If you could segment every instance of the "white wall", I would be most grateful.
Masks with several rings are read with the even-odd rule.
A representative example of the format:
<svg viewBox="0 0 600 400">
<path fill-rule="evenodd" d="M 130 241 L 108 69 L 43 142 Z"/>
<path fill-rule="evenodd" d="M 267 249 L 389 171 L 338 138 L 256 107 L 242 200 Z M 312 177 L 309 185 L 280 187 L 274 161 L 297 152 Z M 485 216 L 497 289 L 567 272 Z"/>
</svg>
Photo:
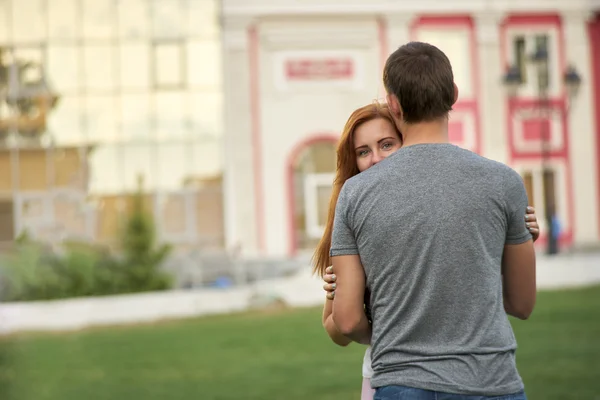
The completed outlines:
<svg viewBox="0 0 600 400">
<path fill-rule="evenodd" d="M 294 19 L 277 22 L 265 22 L 260 25 L 261 53 L 261 96 L 260 100 L 263 156 L 262 172 L 264 181 L 264 219 L 266 239 L 266 254 L 270 256 L 281 256 L 287 254 L 290 240 L 288 183 L 287 168 L 293 149 L 314 135 L 339 135 L 350 114 L 356 109 L 384 96 L 378 89 L 381 75 L 379 68 L 380 55 L 377 21 L 373 18 L 346 19 Z M 353 81 L 337 84 L 330 82 L 299 82 L 295 84 L 286 80 L 283 72 L 286 60 L 297 59 L 315 60 L 322 57 L 335 58 L 351 57 L 354 61 L 355 75 Z"/>
</svg>

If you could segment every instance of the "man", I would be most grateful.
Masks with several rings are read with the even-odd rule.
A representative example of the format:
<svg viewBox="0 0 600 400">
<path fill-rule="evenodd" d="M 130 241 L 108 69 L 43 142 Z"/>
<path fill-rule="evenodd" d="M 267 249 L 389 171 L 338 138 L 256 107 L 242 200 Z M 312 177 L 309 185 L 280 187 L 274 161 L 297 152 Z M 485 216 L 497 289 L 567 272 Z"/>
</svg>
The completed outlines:
<svg viewBox="0 0 600 400">
<path fill-rule="evenodd" d="M 332 318 L 340 332 L 357 342 L 372 345 L 373 387 L 377 389 L 374 399 L 468 399 L 504 396 L 508 399 L 525 399 L 523 383 L 515 366 L 516 341 L 506 313 L 526 320 L 533 310 L 536 290 L 534 247 L 523 216 L 528 202 L 523 182 L 517 173 L 503 164 L 492 161 L 448 143 L 448 118 L 458 94 L 449 60 L 438 48 L 425 43 L 411 42 L 399 48 L 387 60 L 384 72 L 387 100 L 404 140 L 402 148 L 376 165 L 347 181 L 342 190 L 337 204 L 331 250 L 333 268 L 338 278 Z M 372 331 L 364 310 L 365 285 L 371 292 Z"/>
</svg>

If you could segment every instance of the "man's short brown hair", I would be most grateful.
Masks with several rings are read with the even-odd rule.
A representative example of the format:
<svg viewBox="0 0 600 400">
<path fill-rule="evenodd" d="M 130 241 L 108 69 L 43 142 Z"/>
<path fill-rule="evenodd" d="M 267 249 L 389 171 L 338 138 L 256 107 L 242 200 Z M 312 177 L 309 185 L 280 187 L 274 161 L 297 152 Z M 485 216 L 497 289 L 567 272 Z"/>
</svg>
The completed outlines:
<svg viewBox="0 0 600 400">
<path fill-rule="evenodd" d="M 455 99 L 454 82 L 452 68 L 449 60 L 445 54 L 435 46 L 421 42 L 411 42 L 402 46 L 389 56 L 385 65 L 383 79 L 386 90 L 397 97 L 403 112 L 403 118 L 406 123 L 430 122 L 448 116 Z"/>
</svg>

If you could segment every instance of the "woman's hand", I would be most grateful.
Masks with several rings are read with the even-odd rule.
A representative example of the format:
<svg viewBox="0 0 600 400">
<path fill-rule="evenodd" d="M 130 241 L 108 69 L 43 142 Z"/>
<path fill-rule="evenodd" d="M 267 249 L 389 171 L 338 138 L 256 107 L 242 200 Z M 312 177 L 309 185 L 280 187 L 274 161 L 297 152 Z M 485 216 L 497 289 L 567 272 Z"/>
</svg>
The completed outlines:
<svg viewBox="0 0 600 400">
<path fill-rule="evenodd" d="M 325 283 L 322 288 L 326 291 L 326 298 L 332 301 L 335 295 L 336 283 L 336 276 L 333 272 L 333 268 L 334 267 L 330 266 L 326 268 L 326 274 L 322 277 L 325 282 Z"/>
<path fill-rule="evenodd" d="M 533 207 L 529 206 L 528 206 L 526 210 L 525 221 L 526 221 L 526 225 L 533 238 L 534 243 L 539 237 L 540 231 L 539 232 L 539 227 L 535 213 L 535 209 Z"/>
</svg>

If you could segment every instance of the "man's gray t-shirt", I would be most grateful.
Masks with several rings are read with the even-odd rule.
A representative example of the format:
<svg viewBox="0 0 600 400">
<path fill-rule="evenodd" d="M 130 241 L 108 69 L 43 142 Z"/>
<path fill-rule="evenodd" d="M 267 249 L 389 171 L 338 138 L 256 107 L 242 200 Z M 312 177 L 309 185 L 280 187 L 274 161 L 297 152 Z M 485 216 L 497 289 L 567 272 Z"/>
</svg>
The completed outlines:
<svg viewBox="0 0 600 400">
<path fill-rule="evenodd" d="M 372 346 L 373 387 L 400 385 L 451 393 L 494 396 L 515 393 L 524 388 L 515 364 L 516 340 L 503 306 L 501 274 L 501 261 L 504 244 L 519 244 L 531 239 L 524 220 L 528 198 L 521 177 L 511 168 L 450 144 L 419 144 L 402 148 L 378 164 L 348 180 L 341 191 L 336 209 L 331 251 L 331 256 L 359 254 L 366 274 L 366 283 L 369 290 L 373 325 Z"/>
</svg>

